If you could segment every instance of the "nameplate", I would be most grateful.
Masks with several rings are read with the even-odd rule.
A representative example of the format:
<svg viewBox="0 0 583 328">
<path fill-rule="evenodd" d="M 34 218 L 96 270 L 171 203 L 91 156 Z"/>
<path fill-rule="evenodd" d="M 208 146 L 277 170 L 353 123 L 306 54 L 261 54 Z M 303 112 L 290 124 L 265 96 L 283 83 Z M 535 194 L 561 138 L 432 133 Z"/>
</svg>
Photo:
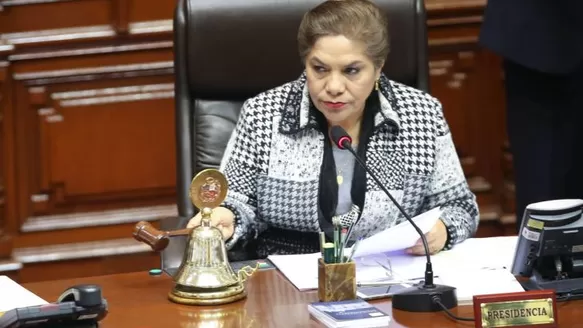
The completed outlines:
<svg viewBox="0 0 583 328">
<path fill-rule="evenodd" d="M 484 295 L 475 295 L 473 299 L 475 327 L 483 328 L 506 327 L 528 327 L 545 328 L 558 327 L 558 317 L 555 292 L 551 290 L 542 290 L 540 291 L 530 291 L 511 293 Z"/>
</svg>

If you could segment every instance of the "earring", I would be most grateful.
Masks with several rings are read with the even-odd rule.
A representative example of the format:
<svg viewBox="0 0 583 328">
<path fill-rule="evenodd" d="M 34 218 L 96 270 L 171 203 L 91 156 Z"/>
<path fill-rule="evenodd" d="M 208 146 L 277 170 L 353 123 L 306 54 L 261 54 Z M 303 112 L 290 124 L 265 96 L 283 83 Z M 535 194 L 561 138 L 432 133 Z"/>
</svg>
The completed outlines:
<svg viewBox="0 0 583 328">
<path fill-rule="evenodd" d="M 379 80 L 377 79 L 375 83 L 375 90 L 377 90 L 378 92 L 379 88 Z"/>
</svg>

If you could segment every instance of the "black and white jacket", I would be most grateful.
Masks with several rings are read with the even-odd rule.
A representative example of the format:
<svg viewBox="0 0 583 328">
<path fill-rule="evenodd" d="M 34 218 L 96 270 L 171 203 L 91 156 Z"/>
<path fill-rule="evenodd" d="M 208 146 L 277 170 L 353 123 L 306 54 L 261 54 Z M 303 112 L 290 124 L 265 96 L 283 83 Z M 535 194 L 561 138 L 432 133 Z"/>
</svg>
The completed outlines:
<svg viewBox="0 0 583 328">
<path fill-rule="evenodd" d="M 317 128 L 316 118 L 309 111 L 310 104 L 305 73 L 299 79 L 262 93 L 245 102 L 235 129 L 226 148 L 221 168 L 229 183 L 229 190 L 224 205 L 235 213 L 235 233 L 226 244 L 228 249 L 253 241 L 256 246 L 256 256 L 263 257 L 273 254 L 310 253 L 319 251 L 318 233 L 320 229 L 318 217 L 318 199 L 319 177 L 324 148 L 325 137 Z M 373 134 L 369 142 L 366 155 L 367 163 L 378 174 L 381 181 L 411 217 L 438 206 L 442 209 L 442 219 L 448 229 L 447 249 L 476 233 L 479 221 L 478 209 L 475 197 L 468 187 L 439 101 L 426 93 L 390 80 L 383 75 L 380 81 L 379 96 L 381 109 L 375 118 Z M 355 208 L 362 217 L 354 229 L 354 236 L 367 237 L 404 221 L 398 210 L 372 179 L 367 177 L 366 195 L 363 208 Z"/>
</svg>

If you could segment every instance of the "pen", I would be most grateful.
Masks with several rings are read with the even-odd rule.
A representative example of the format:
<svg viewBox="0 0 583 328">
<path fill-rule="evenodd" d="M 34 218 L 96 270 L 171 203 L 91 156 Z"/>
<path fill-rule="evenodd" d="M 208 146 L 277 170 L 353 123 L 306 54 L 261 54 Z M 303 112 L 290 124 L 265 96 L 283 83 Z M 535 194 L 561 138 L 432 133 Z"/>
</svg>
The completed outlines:
<svg viewBox="0 0 583 328">
<path fill-rule="evenodd" d="M 347 229 L 342 227 L 340 240 L 341 240 L 339 253 L 340 261 L 341 262 L 345 262 L 344 254 L 345 244 L 346 246 L 346 241 Z"/>
<path fill-rule="evenodd" d="M 360 241 L 362 240 L 362 237 L 360 237 L 354 244 L 352 248 L 352 250 L 349 257 L 348 256 L 347 262 L 353 261 L 352 260 L 352 259 L 355 253 Z"/>
<path fill-rule="evenodd" d="M 325 234 L 322 230 L 322 232 L 320 232 L 320 248 L 322 259 L 324 256 L 324 246 L 326 242 L 325 239 Z"/>
<path fill-rule="evenodd" d="M 370 287 L 389 286 L 393 285 L 410 284 L 414 284 L 419 282 L 420 281 L 412 280 L 394 280 L 392 281 L 388 281 L 368 282 L 357 282 L 357 287 Z"/>
<path fill-rule="evenodd" d="M 373 287 L 388 286 L 404 284 L 411 283 L 415 281 L 380 281 L 378 282 L 357 282 L 357 287 Z"/>
<path fill-rule="evenodd" d="M 419 283 L 423 281 L 424 277 L 420 277 L 416 278 L 413 278 L 405 280 L 399 280 L 381 281 L 359 282 L 357 282 L 357 287 L 365 287 L 386 286 L 394 285 L 407 284 L 414 284 Z M 439 276 L 435 276 L 434 278 L 439 278 Z"/>
<path fill-rule="evenodd" d="M 339 218 L 337 217 L 333 217 L 332 221 L 334 229 L 333 228 L 334 245 L 334 249 L 335 263 L 339 263 L 340 262 L 339 253 L 340 234 L 339 227 Z"/>
</svg>

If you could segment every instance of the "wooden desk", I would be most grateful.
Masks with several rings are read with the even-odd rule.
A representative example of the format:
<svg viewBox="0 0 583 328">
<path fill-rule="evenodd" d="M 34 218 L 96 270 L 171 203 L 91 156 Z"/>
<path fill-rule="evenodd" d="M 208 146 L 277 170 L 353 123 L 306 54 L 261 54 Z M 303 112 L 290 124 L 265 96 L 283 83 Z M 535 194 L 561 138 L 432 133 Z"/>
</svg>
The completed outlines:
<svg viewBox="0 0 583 328">
<path fill-rule="evenodd" d="M 172 280 L 168 275 L 149 276 L 147 272 L 142 272 L 24 284 L 24 286 L 49 302 L 54 301 L 66 288 L 79 283 L 92 283 L 101 285 L 104 297 L 108 300 L 110 313 L 102 322 L 102 328 L 122 327 L 128 328 L 181 327 L 266 327 L 325 327 L 309 316 L 307 309 L 307 303 L 317 300 L 316 291 L 300 292 L 276 270 L 258 271 L 247 283 L 249 297 L 238 302 L 218 307 L 199 307 L 174 304 L 167 299 L 167 293 L 172 289 Z M 440 327 L 474 327 L 473 322 L 455 322 L 448 318 L 445 313 L 407 313 L 397 310 L 392 312 L 392 321 L 390 327 Z M 582 303 L 574 301 L 559 304 L 559 320 L 561 327 L 583 327 L 583 321 L 576 319 L 583 315 Z M 453 309 L 453 313 L 463 317 L 472 316 L 472 309 L 468 306 Z M 378 307 L 391 313 L 391 305 L 389 300 L 374 302 Z"/>
</svg>

